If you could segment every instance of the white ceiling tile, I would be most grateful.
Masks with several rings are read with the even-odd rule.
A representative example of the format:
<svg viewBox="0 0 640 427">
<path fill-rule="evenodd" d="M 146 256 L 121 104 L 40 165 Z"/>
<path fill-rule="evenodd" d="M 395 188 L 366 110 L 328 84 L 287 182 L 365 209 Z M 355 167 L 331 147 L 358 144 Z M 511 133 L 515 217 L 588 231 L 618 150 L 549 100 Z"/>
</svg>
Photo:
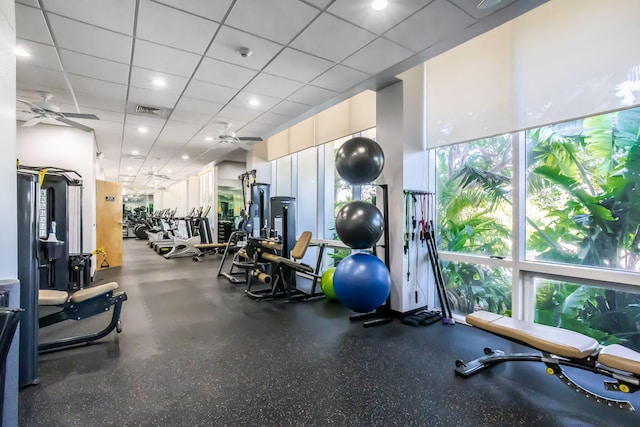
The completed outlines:
<svg viewBox="0 0 640 427">
<path fill-rule="evenodd" d="M 282 124 L 290 120 L 290 117 L 272 113 L 268 112 L 262 114 L 253 121 L 253 123 L 273 126 L 277 126 Z"/>
<path fill-rule="evenodd" d="M 211 116 L 215 115 L 220 109 L 223 105 L 215 103 L 193 98 L 183 96 L 177 104 L 176 109 L 180 109 L 185 111 L 189 111 L 199 113 L 207 114 Z"/>
<path fill-rule="evenodd" d="M 28 57 L 16 56 L 16 61 L 19 63 L 24 63 L 54 70 L 62 71 L 57 54 L 56 49 L 52 46 L 21 39 L 16 39 L 16 46 L 25 50 L 31 54 Z"/>
<path fill-rule="evenodd" d="M 229 104 L 235 106 L 263 112 L 268 110 L 280 101 L 280 99 L 254 93 L 246 91 L 240 91 L 237 95 Z M 248 102 L 256 100 L 258 103 L 258 105 L 252 105 Z"/>
<path fill-rule="evenodd" d="M 280 43 L 287 44 L 318 14 L 318 10 L 297 0 L 238 0 L 226 21 L 228 25 L 238 28 Z"/>
<path fill-rule="evenodd" d="M 133 67 L 131 71 L 131 76 L 130 85 L 140 88 L 143 88 L 156 91 L 160 93 L 171 93 L 180 94 L 184 89 L 188 81 L 188 79 L 184 77 L 163 73 L 142 68 L 137 67 Z M 164 81 L 165 86 L 159 87 L 152 82 L 157 79 Z"/>
<path fill-rule="evenodd" d="M 18 88 L 31 91 L 38 91 L 42 90 L 55 92 L 58 89 L 68 90 L 68 89 L 63 72 L 38 67 L 18 62 L 16 65 L 16 79 Z"/>
<path fill-rule="evenodd" d="M 315 6 L 322 9 L 326 7 L 332 0 L 302 0 L 305 1 L 305 2 Z"/>
<path fill-rule="evenodd" d="M 174 120 L 170 120 L 165 125 L 158 138 L 157 143 L 164 143 L 169 142 L 175 145 L 183 145 L 195 135 L 200 130 L 201 126 L 196 124 L 192 124 L 180 122 Z"/>
<path fill-rule="evenodd" d="M 200 81 L 195 79 L 190 81 L 184 94 L 186 96 L 221 104 L 226 104 L 238 91 L 235 89 L 210 83 Z"/>
<path fill-rule="evenodd" d="M 130 57 L 132 38 L 127 36 L 95 27 L 90 25 L 75 21 L 55 15 L 49 15 L 49 20 L 58 45 L 63 48 L 123 63 L 129 63 Z"/>
<path fill-rule="evenodd" d="M 114 83 L 96 79 L 70 74 L 68 78 L 74 91 L 78 91 L 88 93 L 92 93 L 96 95 L 121 99 L 125 100 L 127 88 L 125 85 L 121 85 Z"/>
<path fill-rule="evenodd" d="M 66 50 L 61 49 L 60 54 L 66 71 L 70 73 L 76 74 L 126 85 L 128 81 L 129 66 L 124 64 Z"/>
<path fill-rule="evenodd" d="M 136 37 L 192 52 L 200 54 L 204 53 L 219 24 L 213 22 L 148 0 L 142 0 L 140 4 L 136 33 Z"/>
<path fill-rule="evenodd" d="M 71 94 L 68 90 L 62 89 L 56 89 L 55 93 L 51 93 L 53 96 L 52 101 L 57 105 L 59 104 L 72 106 L 72 108 L 75 108 L 74 100 Z M 17 97 L 23 99 L 31 101 L 42 101 L 42 95 L 38 91 L 30 90 L 26 90 L 21 88 L 17 88 Z"/>
<path fill-rule="evenodd" d="M 314 86 L 310 85 L 307 85 L 302 88 L 287 98 L 288 100 L 312 106 L 320 104 L 330 99 L 338 94 L 336 92 Z"/>
<path fill-rule="evenodd" d="M 170 74 L 189 77 L 192 75 L 193 71 L 200 60 L 200 56 L 169 47 L 156 44 L 141 40 L 136 40 L 133 61 L 133 65 L 136 66 Z"/>
<path fill-rule="evenodd" d="M 210 19 L 221 22 L 229 7 L 233 0 L 214 0 L 216 1 L 208 0 L 158 0 L 158 2 L 163 3 L 188 12 Z"/>
<path fill-rule="evenodd" d="M 210 58 L 204 58 L 193 77 L 199 80 L 219 84 L 225 86 L 236 88 L 241 88 L 256 75 L 256 71 Z"/>
<path fill-rule="evenodd" d="M 265 71 L 271 74 L 306 83 L 318 76 L 331 67 L 334 63 L 296 50 L 289 48 L 285 48 L 265 69 Z"/>
<path fill-rule="evenodd" d="M 39 0 L 16 0 L 16 4 L 20 4 L 19 3 L 31 6 L 38 8 L 40 7 L 38 1 Z"/>
<path fill-rule="evenodd" d="M 278 114 L 285 115 L 290 117 L 294 117 L 299 115 L 303 113 L 309 109 L 309 106 L 304 104 L 299 103 L 286 100 L 282 100 L 281 102 L 268 111 Z"/>
<path fill-rule="evenodd" d="M 170 91 L 161 91 L 130 86 L 129 90 L 128 101 L 137 104 L 146 105 L 150 105 L 158 107 L 171 108 L 175 105 L 181 93 Z"/>
<path fill-rule="evenodd" d="M 171 119 L 172 120 L 188 123 L 197 124 L 201 126 L 207 123 L 213 116 L 212 114 L 198 113 L 177 108 L 172 112 Z"/>
<path fill-rule="evenodd" d="M 376 74 L 405 59 L 413 55 L 413 52 L 397 44 L 382 38 L 378 38 L 346 59 L 342 63 L 351 67 L 370 74 Z"/>
<path fill-rule="evenodd" d="M 133 130 L 137 130 L 138 127 L 145 127 L 151 131 L 149 133 L 145 134 L 140 133 L 136 134 L 139 138 L 148 139 L 151 135 L 156 134 L 160 131 L 166 120 L 160 118 L 145 116 L 147 115 L 131 114 L 130 113 L 126 115 L 126 125 L 128 129 Z"/>
<path fill-rule="evenodd" d="M 340 61 L 374 39 L 376 36 L 369 32 L 328 14 L 324 13 L 315 21 L 298 37 L 290 45 L 296 48 L 336 62 Z"/>
<path fill-rule="evenodd" d="M 298 82 L 271 75 L 265 73 L 261 73 L 245 87 L 245 90 L 256 93 L 279 98 L 285 98 L 303 86 L 303 84 Z"/>
<path fill-rule="evenodd" d="M 54 45 L 47 27 L 42 11 L 39 9 L 32 8 L 21 4 L 16 4 L 15 7 L 16 33 L 16 37 L 47 44 Z"/>
<path fill-rule="evenodd" d="M 103 0 L 97 1 L 75 0 L 44 0 L 44 8 L 48 11 L 82 21 L 91 24 L 129 35 L 132 35 L 135 2 L 130 0 Z"/>
<path fill-rule="evenodd" d="M 119 112 L 123 112 L 125 108 L 125 97 L 116 96 L 115 94 L 108 96 L 99 95 L 92 92 L 90 93 L 84 92 L 74 89 L 74 93 L 81 108 L 99 108 Z M 79 77 L 77 76 L 69 76 L 72 77 Z"/>
<path fill-rule="evenodd" d="M 388 7 L 380 11 L 373 10 L 371 6 L 371 0 L 336 0 L 328 9 L 329 12 L 345 19 L 357 25 L 377 34 L 381 34 L 393 27 L 412 14 L 429 3 L 434 0 L 394 0 L 389 2 Z"/>
<path fill-rule="evenodd" d="M 480 2 L 476 0 L 448 0 L 452 3 L 456 5 L 467 13 L 472 16 L 476 19 L 481 19 L 485 17 L 494 13 L 510 4 L 515 2 L 517 0 L 503 0 L 498 4 L 492 8 L 484 9 L 478 9 L 477 6 Z"/>
<path fill-rule="evenodd" d="M 237 30 L 223 25 L 206 55 L 210 57 L 243 66 L 249 68 L 260 70 L 282 49 L 281 45 L 275 43 L 242 31 Z M 236 50 L 241 47 L 247 47 L 253 51 L 251 55 L 245 58 L 240 55 Z"/>
<path fill-rule="evenodd" d="M 337 64 L 336 66 L 319 77 L 312 82 L 314 85 L 339 92 L 346 90 L 367 79 L 370 75 Z"/>
<path fill-rule="evenodd" d="M 251 109 L 233 106 L 229 105 L 225 107 L 216 115 L 215 120 L 220 121 L 227 121 L 231 122 L 240 121 L 250 121 L 257 117 L 262 112 Z"/>
<path fill-rule="evenodd" d="M 259 124 L 255 122 L 251 122 L 240 129 L 237 133 L 238 136 L 242 136 L 246 137 L 255 136 L 263 137 L 264 138 L 267 133 L 272 129 L 272 126 L 268 125 Z"/>
<path fill-rule="evenodd" d="M 474 19 L 455 6 L 445 0 L 435 0 L 435 1 L 397 26 L 386 33 L 384 37 L 404 46 L 417 52 L 427 48 L 444 39 L 459 32 L 462 29 L 474 23 Z"/>
</svg>

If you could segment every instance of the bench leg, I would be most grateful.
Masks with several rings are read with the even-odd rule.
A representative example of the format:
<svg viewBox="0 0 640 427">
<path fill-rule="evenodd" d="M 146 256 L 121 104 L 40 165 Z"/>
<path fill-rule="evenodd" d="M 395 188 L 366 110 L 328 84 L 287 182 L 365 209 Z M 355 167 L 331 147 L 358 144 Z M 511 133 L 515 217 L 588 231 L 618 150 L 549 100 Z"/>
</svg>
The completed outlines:
<svg viewBox="0 0 640 427">
<path fill-rule="evenodd" d="M 110 323 L 101 331 L 91 334 L 80 336 L 65 338 L 45 343 L 38 344 L 38 352 L 42 353 L 58 349 L 65 347 L 72 346 L 84 343 L 89 343 L 100 339 L 108 335 L 115 329 L 116 329 L 119 334 L 122 331 L 120 317 L 122 308 L 122 304 L 127 298 L 126 293 L 123 292 L 113 296 L 112 299 L 113 311 Z"/>
</svg>

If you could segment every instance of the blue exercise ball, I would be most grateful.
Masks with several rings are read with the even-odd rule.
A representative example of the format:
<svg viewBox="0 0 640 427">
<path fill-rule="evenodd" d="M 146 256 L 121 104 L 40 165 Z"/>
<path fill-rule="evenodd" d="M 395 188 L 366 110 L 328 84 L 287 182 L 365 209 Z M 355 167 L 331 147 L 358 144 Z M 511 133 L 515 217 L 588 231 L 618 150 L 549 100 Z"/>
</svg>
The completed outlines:
<svg viewBox="0 0 640 427">
<path fill-rule="evenodd" d="M 336 232 L 341 241 L 353 249 L 364 249 L 373 247 L 382 236 L 384 228 L 384 220 L 382 215 L 378 208 L 371 203 L 359 200 L 350 202 L 343 206 L 336 215 Z"/>
<path fill-rule="evenodd" d="M 335 294 L 342 304 L 354 311 L 362 313 L 369 312 L 383 305 L 389 296 L 391 288 L 391 280 L 388 268 L 380 259 L 373 255 L 365 253 L 355 253 L 343 259 L 336 268 L 333 279 L 333 286 Z"/>
<path fill-rule="evenodd" d="M 354 137 L 343 144 L 337 151 L 335 160 L 336 170 L 343 179 L 353 185 L 366 184 L 370 183 L 376 179 L 382 171 L 384 166 L 384 153 L 380 146 L 373 139 L 362 137 Z"/>
</svg>

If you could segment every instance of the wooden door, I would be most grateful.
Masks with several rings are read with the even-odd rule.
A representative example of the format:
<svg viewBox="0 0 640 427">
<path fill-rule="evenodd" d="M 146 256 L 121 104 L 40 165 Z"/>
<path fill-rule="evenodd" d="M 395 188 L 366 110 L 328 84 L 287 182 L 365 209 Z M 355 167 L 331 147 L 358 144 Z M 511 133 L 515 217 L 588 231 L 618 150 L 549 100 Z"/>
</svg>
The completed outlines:
<svg viewBox="0 0 640 427">
<path fill-rule="evenodd" d="M 122 235 L 122 223 L 123 219 L 122 214 L 123 205 L 122 198 L 122 188 L 120 183 L 96 180 L 96 242 L 97 248 L 104 248 L 109 267 L 117 267 L 122 266 L 122 246 L 123 242 Z M 105 255 L 99 253 L 96 257 L 97 270 L 101 270 L 108 267 L 103 262 Z"/>
</svg>

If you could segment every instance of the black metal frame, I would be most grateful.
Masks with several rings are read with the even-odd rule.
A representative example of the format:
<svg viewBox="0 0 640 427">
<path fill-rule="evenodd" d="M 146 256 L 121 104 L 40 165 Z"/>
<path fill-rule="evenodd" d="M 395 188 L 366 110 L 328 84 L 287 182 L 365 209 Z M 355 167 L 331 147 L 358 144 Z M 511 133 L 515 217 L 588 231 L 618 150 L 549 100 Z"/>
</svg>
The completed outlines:
<svg viewBox="0 0 640 427">
<path fill-rule="evenodd" d="M 390 295 L 383 305 L 368 313 L 360 313 L 349 316 L 351 321 L 364 321 L 363 326 L 366 328 L 387 324 L 392 322 L 394 317 L 391 308 Z M 383 232 L 384 240 L 384 244 L 373 246 L 373 252 L 375 256 L 377 253 L 376 248 L 380 247 L 384 248 L 384 263 L 390 271 L 390 255 L 389 218 L 388 193 L 388 184 L 372 184 L 382 189 L 384 230 Z"/>
<path fill-rule="evenodd" d="M 40 353 L 75 345 L 93 342 L 106 336 L 116 328 L 117 333 L 122 332 L 120 318 L 122 307 L 122 303 L 127 300 L 127 296 L 125 292 L 119 292 L 115 294 L 111 291 L 78 303 L 68 302 L 59 306 L 62 310 L 40 318 L 39 323 L 40 329 L 65 320 L 74 320 L 78 321 L 108 311 L 113 305 L 113 311 L 110 323 L 103 329 L 95 333 L 79 336 L 64 338 L 44 343 L 39 344 L 38 351 Z"/>
<path fill-rule="evenodd" d="M 541 362 L 546 365 L 546 372 L 557 377 L 565 385 L 576 392 L 598 403 L 626 411 L 633 411 L 635 407 L 628 401 L 608 398 L 586 389 L 575 382 L 564 371 L 561 366 L 568 366 L 585 370 L 612 378 L 615 381 L 604 381 L 605 390 L 627 393 L 632 393 L 640 390 L 640 376 L 610 368 L 597 362 L 598 353 L 596 352 L 584 359 L 566 358 L 557 356 L 547 353 L 506 353 L 500 350 L 494 350 L 488 347 L 484 349 L 485 356 L 467 362 L 456 360 L 455 374 L 464 378 L 469 377 L 489 367 L 499 363 L 518 361 L 528 361 Z"/>
</svg>

